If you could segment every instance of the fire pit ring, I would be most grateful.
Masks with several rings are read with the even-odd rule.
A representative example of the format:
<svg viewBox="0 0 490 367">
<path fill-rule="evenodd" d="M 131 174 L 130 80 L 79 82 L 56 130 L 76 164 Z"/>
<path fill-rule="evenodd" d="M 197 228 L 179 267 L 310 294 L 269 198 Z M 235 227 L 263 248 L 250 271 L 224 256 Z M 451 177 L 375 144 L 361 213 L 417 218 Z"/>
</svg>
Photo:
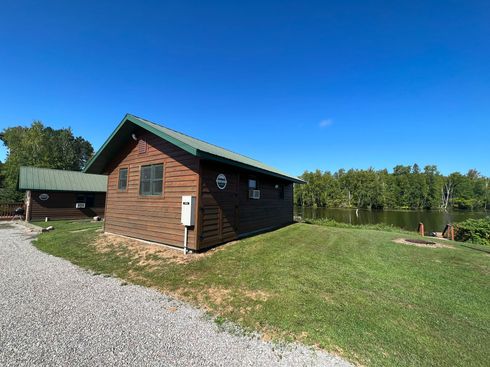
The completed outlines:
<svg viewBox="0 0 490 367">
<path fill-rule="evenodd" d="M 431 241 L 430 241 L 419 239 L 405 239 L 406 242 L 417 244 L 424 245 L 435 245 L 438 243 Z"/>
</svg>

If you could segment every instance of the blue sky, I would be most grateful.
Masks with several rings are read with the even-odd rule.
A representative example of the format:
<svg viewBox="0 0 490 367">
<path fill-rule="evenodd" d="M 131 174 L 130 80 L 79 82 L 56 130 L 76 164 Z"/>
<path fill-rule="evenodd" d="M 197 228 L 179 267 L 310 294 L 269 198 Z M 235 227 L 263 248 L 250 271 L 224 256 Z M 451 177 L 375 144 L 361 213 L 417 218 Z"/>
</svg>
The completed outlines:
<svg viewBox="0 0 490 367">
<path fill-rule="evenodd" d="M 244 2 L 160 1 L 56 1 L 18 1 L 2 1 L 0 16 L 0 128 L 29 124 L 36 118 L 55 128 L 71 126 L 76 135 L 82 135 L 98 149 L 127 111 L 191 135 L 258 159 L 296 175 L 307 169 L 335 170 L 339 168 L 391 168 L 397 164 L 437 164 L 443 173 L 474 168 L 490 177 L 490 3 L 466 1 L 248 1 Z M 5 150 L 1 148 L 0 159 L 5 159 Z"/>
</svg>

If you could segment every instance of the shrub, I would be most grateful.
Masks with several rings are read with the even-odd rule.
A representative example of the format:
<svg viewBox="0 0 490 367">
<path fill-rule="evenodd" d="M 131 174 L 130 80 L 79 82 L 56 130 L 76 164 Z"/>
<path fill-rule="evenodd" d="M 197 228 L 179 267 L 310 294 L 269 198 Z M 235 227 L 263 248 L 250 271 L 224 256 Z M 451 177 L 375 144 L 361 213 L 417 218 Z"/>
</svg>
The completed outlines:
<svg viewBox="0 0 490 367">
<path fill-rule="evenodd" d="M 325 218 L 320 219 L 306 219 L 301 221 L 305 223 L 332 227 L 343 228 L 356 229 L 375 230 L 393 232 L 411 232 L 404 229 L 395 226 L 382 223 L 374 224 L 362 224 L 356 225 L 340 222 L 334 221 L 336 220 Z"/>
<path fill-rule="evenodd" d="M 467 241 L 478 244 L 490 246 L 490 217 L 487 217 L 483 219 L 468 219 L 462 222 L 454 224 L 455 232 L 455 239 L 458 241 Z"/>
</svg>

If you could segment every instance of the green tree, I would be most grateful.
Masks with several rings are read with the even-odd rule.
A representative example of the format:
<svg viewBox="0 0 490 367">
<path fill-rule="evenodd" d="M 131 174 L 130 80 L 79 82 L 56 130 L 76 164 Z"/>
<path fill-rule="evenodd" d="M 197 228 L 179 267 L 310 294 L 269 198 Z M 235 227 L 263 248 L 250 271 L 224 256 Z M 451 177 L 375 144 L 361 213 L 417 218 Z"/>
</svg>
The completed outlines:
<svg viewBox="0 0 490 367">
<path fill-rule="evenodd" d="M 434 208 L 438 208 L 442 205 L 441 198 L 441 194 L 443 186 L 443 179 L 437 168 L 437 166 L 433 165 L 428 165 L 424 167 L 424 175 L 427 188 L 427 191 L 424 204 L 424 208 L 429 209 Z"/>
<path fill-rule="evenodd" d="M 484 183 L 485 188 L 484 203 L 485 203 L 484 206 L 485 209 L 490 209 L 490 179 L 488 178 L 485 179 L 485 185 Z"/>
<path fill-rule="evenodd" d="M 459 179 L 459 184 L 455 187 L 452 206 L 462 209 L 474 209 L 485 208 L 486 200 L 486 183 L 487 179 L 481 176 L 481 175 L 476 169 L 470 169 L 465 176 L 461 175 Z"/>
<path fill-rule="evenodd" d="M 385 169 L 378 171 L 371 168 L 364 170 L 349 169 L 348 171 L 341 169 L 334 173 L 317 171 L 311 172 L 305 171 L 301 177 L 309 183 L 295 186 L 295 203 L 298 205 L 324 207 L 379 208 L 436 209 L 440 208 L 485 209 L 490 205 L 490 180 L 472 168 L 465 176 L 456 172 L 446 177 L 440 174 L 436 165 L 426 165 L 422 171 L 418 165 L 411 166 L 396 165 L 391 174 Z"/>
<path fill-rule="evenodd" d="M 463 183 L 464 179 L 462 175 L 458 172 L 455 172 L 444 178 L 443 182 L 442 191 L 442 203 L 441 208 L 445 210 L 453 205 L 454 201 L 454 197 L 458 195 L 459 186 Z"/>
<path fill-rule="evenodd" d="M 4 129 L 0 134 L 0 139 L 6 147 L 8 151 L 7 158 L 1 168 L 1 174 L 3 178 L 0 188 L 0 200 L 5 201 L 15 201 L 22 200 L 22 193 L 17 191 L 17 187 L 19 167 L 23 165 L 50 168 L 72 170 L 81 170 L 88 160 L 93 154 L 94 150 L 91 144 L 81 137 L 74 137 L 71 128 L 60 129 L 56 130 L 49 127 L 45 127 L 41 121 L 34 121 L 30 127 L 17 126 Z"/>
<path fill-rule="evenodd" d="M 394 184 L 393 190 L 397 199 L 396 203 L 398 208 L 410 208 L 410 200 L 411 186 L 410 180 L 411 166 L 398 165 L 394 167 L 393 172 L 394 180 L 393 184 Z"/>
<path fill-rule="evenodd" d="M 343 199 L 343 207 L 351 208 L 353 205 L 353 198 L 355 189 L 355 185 L 354 170 L 350 169 L 352 170 L 347 171 L 343 170 L 339 170 L 338 175 L 339 184 L 341 191 Z"/>
</svg>

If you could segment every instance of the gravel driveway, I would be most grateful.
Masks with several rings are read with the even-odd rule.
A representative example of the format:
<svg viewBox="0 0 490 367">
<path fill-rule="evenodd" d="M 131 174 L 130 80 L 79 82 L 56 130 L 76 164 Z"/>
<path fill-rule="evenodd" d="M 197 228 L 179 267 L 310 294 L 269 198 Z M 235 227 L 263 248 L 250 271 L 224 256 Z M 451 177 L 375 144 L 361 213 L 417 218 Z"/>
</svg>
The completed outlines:
<svg viewBox="0 0 490 367">
<path fill-rule="evenodd" d="M 62 259 L 41 252 L 29 243 L 33 236 L 23 226 L 0 223 L 0 366 L 105 366 L 109 365 L 130 366 L 350 366 L 345 361 L 325 353 L 318 353 L 298 345 L 278 346 L 255 337 L 222 330 L 202 311 L 150 289 L 132 285 L 122 286 L 121 280 L 93 275 Z"/>
</svg>

